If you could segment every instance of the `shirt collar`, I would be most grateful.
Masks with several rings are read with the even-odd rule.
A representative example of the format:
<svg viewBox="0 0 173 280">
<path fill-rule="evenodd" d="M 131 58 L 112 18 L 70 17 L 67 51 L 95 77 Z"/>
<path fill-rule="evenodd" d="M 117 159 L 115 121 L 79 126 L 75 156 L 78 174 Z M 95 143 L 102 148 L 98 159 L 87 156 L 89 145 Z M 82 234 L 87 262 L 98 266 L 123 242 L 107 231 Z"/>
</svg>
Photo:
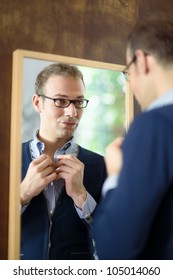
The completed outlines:
<svg viewBox="0 0 173 280">
<path fill-rule="evenodd" d="M 147 111 L 161 107 L 168 105 L 169 105 L 173 104 L 173 89 L 170 90 L 165 93 L 165 94 L 160 97 L 155 101 L 149 105 L 146 111 Z"/>
<path fill-rule="evenodd" d="M 76 144 L 75 143 L 74 135 L 71 139 L 60 148 L 55 151 L 59 153 L 60 154 L 64 154 L 68 153 L 69 154 Z M 38 136 L 39 130 L 37 130 L 34 134 L 33 140 L 33 144 L 35 147 L 39 152 L 41 154 L 43 153 L 45 148 L 45 144 L 41 141 L 39 140 Z"/>
</svg>

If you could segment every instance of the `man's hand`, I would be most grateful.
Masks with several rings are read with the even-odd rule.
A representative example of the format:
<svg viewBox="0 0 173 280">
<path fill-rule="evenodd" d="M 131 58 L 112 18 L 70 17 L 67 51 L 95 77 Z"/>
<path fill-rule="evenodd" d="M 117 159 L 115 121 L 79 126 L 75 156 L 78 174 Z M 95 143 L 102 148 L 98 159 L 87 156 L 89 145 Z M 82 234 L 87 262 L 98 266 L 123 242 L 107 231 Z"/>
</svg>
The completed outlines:
<svg viewBox="0 0 173 280">
<path fill-rule="evenodd" d="M 47 155 L 43 154 L 36 159 L 31 162 L 30 164 L 26 175 L 20 186 L 20 194 L 21 204 L 22 206 L 28 204 L 31 200 L 34 197 L 41 193 L 44 188 L 51 182 L 56 179 L 57 179 L 57 173 L 56 175 L 54 164 L 51 158 Z"/>
<path fill-rule="evenodd" d="M 84 164 L 75 157 L 76 156 L 70 155 L 59 155 L 58 157 L 57 170 L 56 168 L 57 174 L 57 178 L 63 178 L 65 181 L 66 192 L 73 200 L 76 206 L 81 209 L 85 201 L 87 196 L 87 192 L 83 184 Z"/>
<path fill-rule="evenodd" d="M 113 175 L 119 175 L 119 173 L 120 173 L 123 161 L 121 146 L 122 146 L 123 139 L 124 138 L 120 137 L 116 139 L 111 143 L 111 144 L 107 146 L 106 150 L 105 161 L 108 175 L 110 176 Z"/>
</svg>

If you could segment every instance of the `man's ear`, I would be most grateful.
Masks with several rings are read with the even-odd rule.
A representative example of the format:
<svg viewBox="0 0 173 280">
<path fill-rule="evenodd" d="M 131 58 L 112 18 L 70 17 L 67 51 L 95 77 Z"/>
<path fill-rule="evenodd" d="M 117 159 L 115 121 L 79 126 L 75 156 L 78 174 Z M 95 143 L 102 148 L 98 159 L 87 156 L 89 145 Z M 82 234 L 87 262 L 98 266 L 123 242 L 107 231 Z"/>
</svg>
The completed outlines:
<svg viewBox="0 0 173 280">
<path fill-rule="evenodd" d="M 32 98 L 33 105 L 35 110 L 40 113 L 41 111 L 41 106 L 40 108 L 41 103 L 40 105 L 40 99 L 38 95 L 36 94 L 34 94 Z"/>
<path fill-rule="evenodd" d="M 141 73 L 147 74 L 149 70 L 148 64 L 148 60 L 147 56 L 143 51 L 139 49 L 140 50 L 136 50 L 135 54 L 137 58 L 137 62 L 135 63 L 139 64 L 137 66 L 139 71 L 141 71 Z"/>
</svg>

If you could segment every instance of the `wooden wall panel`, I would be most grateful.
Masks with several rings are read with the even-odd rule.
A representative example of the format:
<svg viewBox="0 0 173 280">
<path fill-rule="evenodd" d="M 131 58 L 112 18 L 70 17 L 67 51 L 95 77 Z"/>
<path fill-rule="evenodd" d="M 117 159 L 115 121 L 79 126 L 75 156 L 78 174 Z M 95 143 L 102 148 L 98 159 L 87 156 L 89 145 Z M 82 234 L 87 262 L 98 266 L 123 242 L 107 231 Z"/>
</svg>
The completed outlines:
<svg viewBox="0 0 173 280">
<path fill-rule="evenodd" d="M 173 1 L 171 0 L 138 0 L 138 5 L 139 17 L 141 18 L 150 14 L 154 14 L 158 12 L 161 13 L 168 15 L 169 13 L 172 18 L 173 8 Z"/>
<path fill-rule="evenodd" d="M 110 62 L 114 59 L 117 64 L 125 63 L 124 55 L 125 47 L 124 43 L 128 33 L 129 29 L 131 29 L 134 23 L 136 15 L 136 0 L 131 0 L 127 1 L 123 0 L 70 0 L 49 1 L 45 0 L 38 1 L 34 0 L 24 2 L 20 0 L 7 1 L 1 0 L 1 33 L 4 39 L 1 45 L 1 50 L 11 51 L 17 48 L 21 48 L 38 51 L 48 52 L 57 54 L 89 59 L 93 59 L 101 61 Z"/>
<path fill-rule="evenodd" d="M 11 54 L 4 53 L 0 53 L 0 62 L 1 60 L 0 67 L 0 179 L 1 183 L 0 184 L 0 259 L 6 259 L 7 255 L 8 225 L 8 199 L 9 177 L 9 160 L 10 150 L 9 152 L 10 144 L 9 140 L 10 136 L 10 112 L 11 90 Z"/>
</svg>

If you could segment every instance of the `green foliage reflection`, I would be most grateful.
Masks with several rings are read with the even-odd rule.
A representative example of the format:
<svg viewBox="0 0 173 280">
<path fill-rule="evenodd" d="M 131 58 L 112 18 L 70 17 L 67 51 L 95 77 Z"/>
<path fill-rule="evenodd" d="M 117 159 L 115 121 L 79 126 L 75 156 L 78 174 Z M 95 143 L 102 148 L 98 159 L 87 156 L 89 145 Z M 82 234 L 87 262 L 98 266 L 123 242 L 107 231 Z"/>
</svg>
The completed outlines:
<svg viewBox="0 0 173 280">
<path fill-rule="evenodd" d="M 86 98 L 90 100 L 88 106 L 84 111 L 84 113 L 81 122 L 77 131 L 77 142 L 82 146 L 91 150 L 99 153 L 104 155 L 105 151 L 105 147 L 116 137 L 124 134 L 125 126 L 125 81 L 122 73 L 117 71 L 78 66 L 78 67 L 82 72 L 84 76 L 84 80 L 86 85 Z"/>
</svg>

